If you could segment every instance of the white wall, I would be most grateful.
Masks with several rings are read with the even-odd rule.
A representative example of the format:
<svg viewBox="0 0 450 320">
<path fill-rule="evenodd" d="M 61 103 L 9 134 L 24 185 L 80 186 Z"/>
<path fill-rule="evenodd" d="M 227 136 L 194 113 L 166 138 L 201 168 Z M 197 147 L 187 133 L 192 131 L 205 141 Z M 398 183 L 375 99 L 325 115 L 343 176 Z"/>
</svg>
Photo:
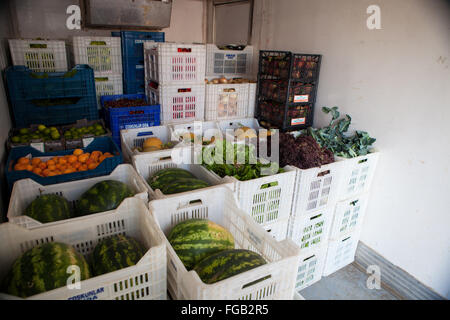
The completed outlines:
<svg viewBox="0 0 450 320">
<path fill-rule="evenodd" d="M 303 53 L 321 53 L 323 57 L 315 116 L 315 125 L 320 126 L 329 122 L 320 110 L 322 106 L 339 106 L 341 112 L 352 115 L 354 128 L 365 130 L 377 139 L 376 146 L 382 153 L 373 183 L 361 240 L 394 264 L 400 267 L 443 296 L 450 298 L 450 174 L 449 170 L 450 156 L 450 21 L 450 2 L 445 0 L 314 0 L 255 0 L 253 43 L 263 49 L 286 50 Z M 382 30 L 371 30 L 366 27 L 367 7 L 375 3 L 381 7 Z"/>
</svg>

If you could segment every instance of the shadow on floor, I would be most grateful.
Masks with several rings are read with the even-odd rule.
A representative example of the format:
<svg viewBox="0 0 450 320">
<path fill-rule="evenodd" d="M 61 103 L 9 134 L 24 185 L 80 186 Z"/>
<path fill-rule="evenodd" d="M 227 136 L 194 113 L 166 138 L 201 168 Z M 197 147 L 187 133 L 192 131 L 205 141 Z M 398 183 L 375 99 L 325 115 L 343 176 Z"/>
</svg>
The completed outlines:
<svg viewBox="0 0 450 320">
<path fill-rule="evenodd" d="M 302 290 L 300 293 L 306 300 L 399 300 L 399 298 L 382 288 L 380 289 L 368 289 L 366 283 L 369 275 L 357 268 L 354 264 L 351 264 L 326 277 L 322 277 L 322 279 L 316 283 Z"/>
</svg>

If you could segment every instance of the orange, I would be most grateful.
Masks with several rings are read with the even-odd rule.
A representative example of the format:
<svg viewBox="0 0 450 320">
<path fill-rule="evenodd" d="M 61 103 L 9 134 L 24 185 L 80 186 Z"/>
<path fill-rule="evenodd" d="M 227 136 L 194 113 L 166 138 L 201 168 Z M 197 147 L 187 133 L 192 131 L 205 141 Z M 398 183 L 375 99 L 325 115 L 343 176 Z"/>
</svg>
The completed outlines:
<svg viewBox="0 0 450 320">
<path fill-rule="evenodd" d="M 48 170 L 53 171 L 57 169 L 58 168 L 54 165 L 48 165 Z"/>
<path fill-rule="evenodd" d="M 31 171 L 33 171 L 33 166 L 29 164 L 27 165 L 26 166 L 26 170 Z"/>
<path fill-rule="evenodd" d="M 48 176 L 55 176 L 59 174 L 55 171 L 50 171 L 48 174 Z"/>
<path fill-rule="evenodd" d="M 22 164 L 29 164 L 30 162 L 30 160 L 29 159 L 25 157 L 22 157 L 18 159 L 17 163 Z"/>
<path fill-rule="evenodd" d="M 59 164 L 64 165 L 68 162 L 67 161 L 65 158 L 60 158 L 59 160 Z"/>
<path fill-rule="evenodd" d="M 92 170 L 96 168 L 98 165 L 97 163 L 92 163 L 90 164 L 89 164 L 87 168 L 89 169 L 87 170 Z"/>
<path fill-rule="evenodd" d="M 105 160 L 107 158 L 105 157 L 107 156 L 103 155 L 99 158 L 99 162 L 101 162 Z"/>
<path fill-rule="evenodd" d="M 43 170 L 47 168 L 47 164 L 45 162 L 41 162 L 39 165 L 39 168 Z"/>
<path fill-rule="evenodd" d="M 58 169 L 62 172 L 64 172 L 68 167 L 65 165 L 60 165 L 62 166 Z"/>
<path fill-rule="evenodd" d="M 48 167 L 53 166 L 56 164 L 55 160 L 52 160 L 55 158 L 53 158 L 51 159 L 46 162 Z"/>
<path fill-rule="evenodd" d="M 77 162 L 78 158 L 76 157 L 78 156 L 72 155 L 68 157 L 68 161 L 69 163 L 73 163 Z"/>
<path fill-rule="evenodd" d="M 20 171 L 21 170 L 26 170 L 26 166 L 25 164 L 21 164 L 17 163 L 14 167 L 14 170 Z"/>
<path fill-rule="evenodd" d="M 78 161 L 82 163 L 85 163 L 89 158 L 89 154 L 83 154 L 78 156 Z"/>
<path fill-rule="evenodd" d="M 112 153 L 106 152 L 103 154 L 107 157 L 111 157 L 114 155 L 110 154 Z"/>
<path fill-rule="evenodd" d="M 52 170 L 46 169 L 44 170 L 43 170 L 42 174 L 44 175 L 42 176 L 48 177 L 46 176 L 50 176 L 49 175 L 51 171 Z"/>
<path fill-rule="evenodd" d="M 34 168 L 33 170 L 33 174 L 34 173 L 38 175 L 41 175 L 42 173 L 42 169 L 38 168 Z"/>
<path fill-rule="evenodd" d="M 73 169 L 69 168 L 66 168 L 68 169 L 64 170 L 63 174 L 69 174 L 75 172 Z"/>
<path fill-rule="evenodd" d="M 77 161 L 78 162 L 73 163 L 72 167 L 73 165 L 73 168 L 78 169 L 80 166 L 81 168 L 81 163 Z"/>
<path fill-rule="evenodd" d="M 87 171 L 88 169 L 86 164 L 84 164 L 80 167 L 79 171 Z"/>
<path fill-rule="evenodd" d="M 78 156 L 82 155 L 83 154 L 83 150 L 81 149 L 75 149 L 73 153 L 73 155 Z"/>
<path fill-rule="evenodd" d="M 41 159 L 39 158 L 34 158 L 31 160 L 31 164 L 34 166 L 37 166 L 41 161 Z"/>
</svg>

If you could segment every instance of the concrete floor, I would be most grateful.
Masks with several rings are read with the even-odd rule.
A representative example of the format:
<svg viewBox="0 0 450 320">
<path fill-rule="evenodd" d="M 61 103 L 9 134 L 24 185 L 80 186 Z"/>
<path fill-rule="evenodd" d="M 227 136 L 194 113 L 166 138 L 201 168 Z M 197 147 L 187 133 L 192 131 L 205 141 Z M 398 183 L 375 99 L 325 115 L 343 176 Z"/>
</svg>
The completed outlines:
<svg viewBox="0 0 450 320">
<path fill-rule="evenodd" d="M 398 300 L 398 298 L 384 289 L 367 289 L 366 282 L 369 276 L 352 264 L 351 264 L 326 277 L 322 277 L 321 280 L 310 286 L 302 290 L 300 293 L 306 300 Z"/>
</svg>

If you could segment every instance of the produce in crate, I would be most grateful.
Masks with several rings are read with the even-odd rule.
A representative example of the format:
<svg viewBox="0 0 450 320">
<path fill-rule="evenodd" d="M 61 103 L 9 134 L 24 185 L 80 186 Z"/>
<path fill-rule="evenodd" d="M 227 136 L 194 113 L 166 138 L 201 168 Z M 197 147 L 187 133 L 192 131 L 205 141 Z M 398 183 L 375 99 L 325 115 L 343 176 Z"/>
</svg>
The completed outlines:
<svg viewBox="0 0 450 320">
<path fill-rule="evenodd" d="M 208 183 L 195 177 L 192 173 L 187 170 L 179 168 L 167 168 L 159 171 L 155 173 L 149 177 L 148 182 L 150 186 L 153 190 L 160 189 L 163 194 L 173 194 L 208 187 L 209 185 Z"/>
<path fill-rule="evenodd" d="M 19 158 L 14 165 L 13 169 L 17 171 L 25 170 L 30 171 L 42 177 L 46 177 L 72 173 L 76 172 L 92 170 L 96 169 L 99 164 L 108 158 L 114 157 L 111 153 L 107 152 L 95 151 L 91 153 L 86 153 L 81 149 L 75 149 L 72 155 L 56 156 L 50 159 L 35 157 L 36 158 L 23 157 Z"/>
<path fill-rule="evenodd" d="M 205 84 L 234 84 L 251 83 L 252 81 L 248 79 L 242 78 L 234 78 L 228 79 L 224 77 L 220 77 L 222 78 L 206 79 L 205 80 Z"/>
<path fill-rule="evenodd" d="M 289 133 L 280 133 L 279 138 L 279 157 L 281 166 L 291 165 L 301 169 L 307 169 L 320 166 L 334 162 L 334 158 L 333 153 L 329 150 L 320 146 L 312 137 L 302 134 L 296 137 Z M 269 153 L 272 145 L 268 144 Z"/>
<path fill-rule="evenodd" d="M 265 259 L 257 253 L 246 249 L 232 249 L 230 250 L 224 250 L 208 256 L 199 262 L 194 268 L 202 281 L 207 284 L 212 284 L 217 282 L 266 264 Z"/>
<path fill-rule="evenodd" d="M 133 151 L 145 152 L 149 152 L 162 150 L 169 149 L 173 148 L 175 145 L 175 143 L 170 141 L 166 143 L 163 143 L 159 138 L 155 137 L 151 137 L 144 140 L 142 147 L 137 147 L 133 148 Z"/>
<path fill-rule="evenodd" d="M 212 171 L 221 177 L 230 176 L 242 181 L 244 181 L 258 178 L 263 176 L 262 169 L 270 170 L 269 174 L 275 174 L 284 172 L 284 169 L 277 166 L 273 166 L 269 163 L 264 164 L 256 158 L 256 153 L 253 145 L 241 144 L 233 144 L 227 141 L 220 140 L 217 141 L 215 146 L 203 147 L 202 156 L 202 163 L 207 169 Z M 232 163 L 228 163 L 228 159 L 233 160 Z"/>
<path fill-rule="evenodd" d="M 147 251 L 141 243 L 132 237 L 124 235 L 116 235 L 105 238 L 98 242 L 93 251 L 92 258 L 92 269 L 95 276 L 97 276 L 132 266 L 137 264 Z"/>
<path fill-rule="evenodd" d="M 328 126 L 321 128 L 308 128 L 306 133 L 311 136 L 322 146 L 327 148 L 337 156 L 348 158 L 351 158 L 363 155 L 367 155 L 370 151 L 373 143 L 375 143 L 376 139 L 371 137 L 366 131 L 357 131 L 351 136 L 347 134 L 349 128 L 351 123 L 351 118 L 348 114 L 343 118 L 339 119 L 340 114 L 336 106 L 332 108 L 324 107 L 323 106 L 322 111 L 327 114 L 331 112 L 332 118 Z"/>
<path fill-rule="evenodd" d="M 120 98 L 122 99 L 112 100 L 108 100 L 103 102 L 104 107 L 109 108 L 132 107 L 141 106 L 145 106 L 149 104 L 143 99 L 137 98 L 139 99 Z"/>
<path fill-rule="evenodd" d="M 28 216 L 42 223 L 54 222 L 55 221 L 68 219 L 73 217 L 70 206 L 69 202 L 62 196 L 55 194 L 47 194 L 45 195 L 40 195 L 28 205 L 25 211 L 24 215 Z"/>
<path fill-rule="evenodd" d="M 27 251 L 13 263 L 12 267 L 4 280 L 4 285 L 2 291 L 12 295 L 24 298 L 68 285 L 68 278 L 72 276 L 73 270 L 69 267 L 76 266 L 79 268 L 79 279 L 83 280 L 87 279 L 91 276 L 88 264 L 83 256 L 79 253 L 71 246 L 63 243 L 55 242 L 52 242 L 39 245 Z M 72 270 L 70 274 L 67 270 Z"/>
<path fill-rule="evenodd" d="M 57 128 L 53 126 L 51 127 L 47 127 L 41 124 L 34 128 L 23 128 L 19 129 L 18 133 L 10 138 L 13 143 L 28 143 L 34 140 L 41 140 L 46 141 L 59 140 L 61 137 L 59 132 Z"/>
<path fill-rule="evenodd" d="M 223 227 L 207 219 L 190 219 L 179 223 L 172 228 L 167 238 L 169 242 L 187 270 L 193 269 L 195 265 L 208 256 L 217 252 L 234 248 L 234 239 L 231 233 Z"/>
<path fill-rule="evenodd" d="M 87 135 L 99 136 L 103 135 L 107 132 L 106 131 L 103 126 L 99 123 L 91 125 L 82 127 L 76 127 L 74 126 L 67 130 L 63 133 L 64 137 L 68 140 L 81 138 Z"/>
<path fill-rule="evenodd" d="M 130 187 L 126 184 L 122 182 L 114 180 L 106 180 L 97 183 L 84 193 L 77 202 L 76 205 L 75 216 L 82 216 L 116 209 L 122 202 L 125 198 L 132 197 L 134 194 Z"/>
</svg>

